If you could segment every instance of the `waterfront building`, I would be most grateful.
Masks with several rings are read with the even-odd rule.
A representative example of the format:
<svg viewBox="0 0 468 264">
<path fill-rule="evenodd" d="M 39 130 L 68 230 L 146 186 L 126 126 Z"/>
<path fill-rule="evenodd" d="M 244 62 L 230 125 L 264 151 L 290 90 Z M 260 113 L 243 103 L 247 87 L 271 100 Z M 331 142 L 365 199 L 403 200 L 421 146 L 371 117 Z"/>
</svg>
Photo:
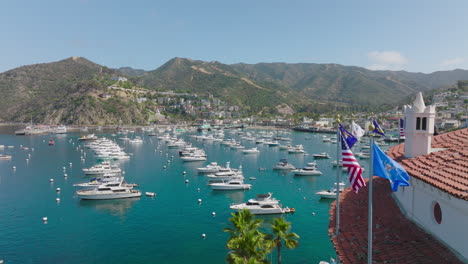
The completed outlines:
<svg viewBox="0 0 468 264">
<path fill-rule="evenodd" d="M 404 106 L 406 142 L 389 149 L 388 155 L 401 164 L 410 176 L 410 186 L 402 187 L 396 192 L 392 192 L 387 180 L 374 176 L 373 260 L 378 262 L 413 263 L 466 263 L 468 259 L 468 245 L 465 240 L 468 235 L 466 227 L 468 220 L 468 129 L 463 129 L 439 135 L 433 137 L 434 129 L 435 107 L 425 105 L 420 92 L 411 106 Z M 344 191 L 341 200 L 341 233 L 334 237 L 335 213 L 335 205 L 331 209 L 330 228 L 329 232 L 338 255 L 343 263 L 365 262 L 367 256 L 366 247 L 362 246 L 367 244 L 367 200 L 368 190 L 366 186 L 356 195 L 350 190 Z"/>
</svg>

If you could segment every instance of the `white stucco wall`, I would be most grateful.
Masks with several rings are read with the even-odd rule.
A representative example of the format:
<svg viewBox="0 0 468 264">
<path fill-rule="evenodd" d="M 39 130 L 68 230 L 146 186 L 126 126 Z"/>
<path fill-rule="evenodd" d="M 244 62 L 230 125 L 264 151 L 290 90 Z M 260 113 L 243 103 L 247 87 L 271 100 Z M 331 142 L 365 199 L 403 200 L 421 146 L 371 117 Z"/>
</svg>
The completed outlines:
<svg viewBox="0 0 468 264">
<path fill-rule="evenodd" d="M 456 198 L 441 190 L 411 176 L 410 187 L 400 187 L 398 191 L 393 196 L 407 218 L 411 220 L 438 239 L 451 248 L 463 258 L 468 264 L 468 201 Z M 442 213 L 442 220 L 440 224 L 435 221 L 434 214 L 434 206 L 435 202 L 439 203 Z"/>
</svg>

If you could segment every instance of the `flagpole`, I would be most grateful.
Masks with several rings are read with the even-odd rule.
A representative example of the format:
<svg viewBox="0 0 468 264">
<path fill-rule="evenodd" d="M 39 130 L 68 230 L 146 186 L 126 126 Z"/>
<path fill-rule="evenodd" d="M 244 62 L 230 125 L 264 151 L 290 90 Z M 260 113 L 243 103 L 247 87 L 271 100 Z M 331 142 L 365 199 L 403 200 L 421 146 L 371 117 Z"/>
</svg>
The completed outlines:
<svg viewBox="0 0 468 264">
<path fill-rule="evenodd" d="M 340 219 L 340 200 L 339 202 L 340 187 L 339 183 L 340 179 L 340 174 L 341 170 L 339 165 L 340 155 L 341 136 L 340 134 L 339 125 L 337 128 L 337 153 L 336 160 L 337 164 L 336 181 L 336 187 L 335 185 L 336 191 L 336 230 L 335 235 L 337 236 L 339 235 Z M 339 122 L 336 123 L 339 124 Z"/>
<path fill-rule="evenodd" d="M 368 195 L 369 193 L 368 202 L 368 264 L 372 264 L 372 251 L 373 235 L 372 237 L 373 231 L 373 205 L 372 201 L 373 193 L 373 188 L 372 184 L 373 180 L 373 160 L 374 150 L 373 152 L 374 138 L 372 133 L 370 136 L 371 137 L 370 144 L 371 145 L 370 150 L 370 162 L 369 175 L 369 179 L 368 186 L 369 190 Z"/>
</svg>

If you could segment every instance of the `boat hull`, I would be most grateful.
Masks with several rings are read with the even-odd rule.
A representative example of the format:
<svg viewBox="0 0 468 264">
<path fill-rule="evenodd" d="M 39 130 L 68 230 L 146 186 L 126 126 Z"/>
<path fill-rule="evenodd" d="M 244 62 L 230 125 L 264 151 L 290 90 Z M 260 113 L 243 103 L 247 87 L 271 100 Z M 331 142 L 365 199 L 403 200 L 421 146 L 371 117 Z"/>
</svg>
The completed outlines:
<svg viewBox="0 0 468 264">
<path fill-rule="evenodd" d="M 250 184 L 243 184 L 228 186 L 230 185 L 223 185 L 215 183 L 213 184 L 209 184 L 212 188 L 214 190 L 244 190 L 252 188 Z"/>
<path fill-rule="evenodd" d="M 89 192 L 89 193 L 85 192 L 81 192 L 81 194 L 78 190 L 77 194 L 80 199 L 87 200 L 103 200 L 120 199 L 133 198 L 137 197 L 141 197 L 141 193 L 140 191 L 121 193 L 99 193 L 101 194 L 93 193 Z"/>
<path fill-rule="evenodd" d="M 286 213 L 281 209 L 280 208 L 268 209 L 255 209 L 243 208 L 241 209 L 233 209 L 236 210 L 240 211 L 244 209 L 245 209 L 249 210 L 252 214 L 259 215 L 269 215 L 278 214 L 282 214 Z"/>
<path fill-rule="evenodd" d="M 321 197 L 321 198 L 326 199 L 336 199 L 336 192 L 320 191 L 322 192 L 320 192 L 315 193 Z"/>
<path fill-rule="evenodd" d="M 293 173 L 297 176 L 308 176 L 321 175 L 322 173 L 318 171 L 313 171 L 315 172 L 295 172 Z"/>
</svg>

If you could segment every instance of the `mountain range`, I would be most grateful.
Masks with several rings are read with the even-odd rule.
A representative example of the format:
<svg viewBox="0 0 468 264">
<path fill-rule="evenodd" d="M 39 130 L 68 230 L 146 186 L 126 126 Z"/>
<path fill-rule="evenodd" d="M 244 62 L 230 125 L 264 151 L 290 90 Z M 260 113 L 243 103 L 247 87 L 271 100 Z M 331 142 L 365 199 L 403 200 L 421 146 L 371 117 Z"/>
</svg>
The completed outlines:
<svg viewBox="0 0 468 264">
<path fill-rule="evenodd" d="M 402 71 L 373 71 L 360 67 L 332 64 L 292 63 L 225 64 L 215 61 L 209 62 L 180 58 L 173 58 L 155 70 L 147 71 L 125 67 L 113 69 L 100 65 L 80 57 L 73 57 L 56 62 L 24 66 L 0 73 L 0 121 L 30 121 L 54 124 L 135 124 L 147 122 L 148 110 L 133 102 L 131 97 L 122 95 L 107 99 L 101 99 L 98 95 L 107 91 L 107 87 L 115 82 L 116 76 L 126 76 L 132 84 L 151 90 L 169 90 L 215 96 L 232 105 L 238 105 L 252 114 L 265 112 L 274 113 L 278 107 L 287 105 L 296 111 L 332 111 L 337 108 L 363 109 L 384 104 L 389 105 L 399 104 L 417 91 L 426 91 L 455 84 L 459 80 L 468 80 L 468 70 L 441 71 L 428 74 Z"/>
</svg>

